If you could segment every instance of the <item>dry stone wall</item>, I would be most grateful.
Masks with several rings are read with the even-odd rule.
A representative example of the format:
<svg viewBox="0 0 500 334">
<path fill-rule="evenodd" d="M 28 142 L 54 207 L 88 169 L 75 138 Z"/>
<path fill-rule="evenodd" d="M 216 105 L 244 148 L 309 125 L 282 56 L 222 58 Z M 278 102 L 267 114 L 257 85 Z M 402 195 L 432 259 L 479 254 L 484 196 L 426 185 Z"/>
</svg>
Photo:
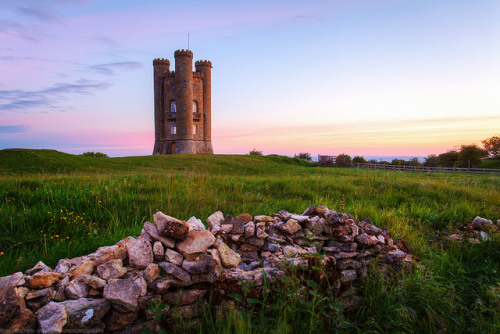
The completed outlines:
<svg viewBox="0 0 500 334">
<path fill-rule="evenodd" d="M 359 221 L 350 215 L 334 211 L 322 206 L 312 206 L 300 215 L 282 210 L 274 214 L 254 216 L 244 214 L 236 216 L 216 212 L 206 219 L 206 226 L 194 216 L 186 222 L 159 212 L 154 215 L 154 223 L 145 222 L 139 238 L 128 237 L 112 246 L 101 247 L 94 253 L 71 259 L 61 259 L 53 270 L 41 262 L 23 273 L 19 272 L 0 279 L 0 327 L 12 332 L 38 330 L 43 333 L 84 330 L 95 332 L 135 333 L 147 327 L 154 332 L 159 329 L 150 305 L 161 302 L 168 305 L 163 311 L 168 323 L 180 316 L 197 321 L 210 294 L 212 303 L 223 301 L 229 293 L 241 293 L 242 284 L 250 284 L 257 292 L 267 281 L 271 284 L 287 275 L 287 268 L 298 268 L 310 266 L 319 259 L 322 270 L 335 279 L 337 290 L 341 292 L 367 274 L 368 266 L 376 260 L 377 264 L 396 268 L 413 267 L 415 260 L 402 240 L 394 242 L 387 231 L 379 228 L 368 220 Z"/>
</svg>

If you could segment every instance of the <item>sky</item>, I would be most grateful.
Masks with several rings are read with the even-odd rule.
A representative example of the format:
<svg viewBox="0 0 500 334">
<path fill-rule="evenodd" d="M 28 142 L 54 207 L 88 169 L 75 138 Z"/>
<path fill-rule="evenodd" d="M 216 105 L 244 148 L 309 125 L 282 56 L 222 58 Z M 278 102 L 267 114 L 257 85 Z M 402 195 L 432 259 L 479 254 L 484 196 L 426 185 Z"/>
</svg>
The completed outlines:
<svg viewBox="0 0 500 334">
<path fill-rule="evenodd" d="M 194 59 L 212 61 L 212 140 L 215 154 L 245 154 L 254 148 L 268 154 L 291 155 L 302 152 L 333 155 L 343 153 L 366 156 L 422 156 L 441 153 L 466 144 L 480 144 L 481 140 L 500 134 L 500 0 L 282 0 L 225 1 L 155 0 L 0 0 L 0 148 L 47 148 L 74 154 L 96 150 L 112 156 L 150 155 L 154 144 L 153 58 L 168 58 L 174 68 L 174 50 L 188 48 L 194 52 Z"/>
</svg>

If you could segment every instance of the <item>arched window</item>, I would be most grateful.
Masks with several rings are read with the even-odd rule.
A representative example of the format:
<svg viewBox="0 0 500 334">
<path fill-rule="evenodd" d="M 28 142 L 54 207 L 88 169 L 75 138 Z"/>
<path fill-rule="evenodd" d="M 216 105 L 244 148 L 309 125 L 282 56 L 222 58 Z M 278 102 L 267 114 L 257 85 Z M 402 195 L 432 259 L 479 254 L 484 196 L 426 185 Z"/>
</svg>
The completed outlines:
<svg viewBox="0 0 500 334">
<path fill-rule="evenodd" d="M 195 101 L 193 101 L 193 113 L 197 113 L 198 111 L 198 103 Z"/>
<path fill-rule="evenodd" d="M 175 135 L 176 133 L 176 124 L 171 124 L 170 130 L 171 134 Z"/>
<path fill-rule="evenodd" d="M 197 125 L 193 125 L 193 134 L 196 135 L 197 133 Z"/>
<path fill-rule="evenodd" d="M 175 101 L 171 101 L 170 106 L 170 111 L 171 113 L 175 113 L 176 111 L 176 103 Z"/>
</svg>

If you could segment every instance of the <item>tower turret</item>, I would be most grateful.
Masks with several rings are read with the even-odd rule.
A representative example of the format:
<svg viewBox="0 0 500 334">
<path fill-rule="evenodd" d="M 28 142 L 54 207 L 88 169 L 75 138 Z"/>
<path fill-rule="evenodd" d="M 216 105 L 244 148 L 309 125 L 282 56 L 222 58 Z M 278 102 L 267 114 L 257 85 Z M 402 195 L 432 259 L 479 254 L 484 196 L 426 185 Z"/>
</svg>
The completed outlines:
<svg viewBox="0 0 500 334">
<path fill-rule="evenodd" d="M 160 59 L 158 58 L 153 60 L 154 74 L 154 103 L 155 137 L 155 144 L 153 154 L 164 154 L 164 148 L 163 142 L 165 139 L 165 134 L 164 127 L 161 125 L 164 121 L 164 108 L 165 110 L 164 101 L 164 79 L 166 74 L 169 73 L 170 65 L 170 61 L 166 59 Z"/>
<path fill-rule="evenodd" d="M 211 141 L 211 73 L 212 63 L 207 60 L 200 60 L 195 63 L 196 72 L 202 73 L 204 78 L 203 83 L 203 140 L 205 144 L 205 153 L 213 153 L 213 149 Z"/>
<path fill-rule="evenodd" d="M 175 85 L 176 95 L 177 117 L 177 139 L 175 145 L 175 153 L 196 153 L 193 138 L 193 97 L 192 84 L 193 80 L 192 69 L 192 65 L 193 53 L 188 50 L 178 50 L 174 52 L 175 62 Z"/>
</svg>

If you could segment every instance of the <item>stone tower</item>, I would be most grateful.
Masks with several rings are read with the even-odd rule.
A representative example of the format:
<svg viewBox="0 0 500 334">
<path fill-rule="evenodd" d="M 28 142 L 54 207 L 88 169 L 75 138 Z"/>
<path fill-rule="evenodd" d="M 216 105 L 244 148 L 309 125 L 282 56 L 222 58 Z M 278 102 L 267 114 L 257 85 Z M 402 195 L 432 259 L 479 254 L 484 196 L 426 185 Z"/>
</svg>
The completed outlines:
<svg viewBox="0 0 500 334">
<path fill-rule="evenodd" d="M 155 142 L 153 154 L 180 154 L 213 153 L 211 138 L 211 71 L 212 65 L 210 61 L 196 61 L 195 66 L 196 72 L 193 72 L 192 60 L 194 54 L 188 50 L 178 50 L 174 52 L 175 64 L 175 72 L 170 70 L 170 61 L 166 59 L 153 59 L 154 75 L 154 101 L 155 123 Z"/>
</svg>

